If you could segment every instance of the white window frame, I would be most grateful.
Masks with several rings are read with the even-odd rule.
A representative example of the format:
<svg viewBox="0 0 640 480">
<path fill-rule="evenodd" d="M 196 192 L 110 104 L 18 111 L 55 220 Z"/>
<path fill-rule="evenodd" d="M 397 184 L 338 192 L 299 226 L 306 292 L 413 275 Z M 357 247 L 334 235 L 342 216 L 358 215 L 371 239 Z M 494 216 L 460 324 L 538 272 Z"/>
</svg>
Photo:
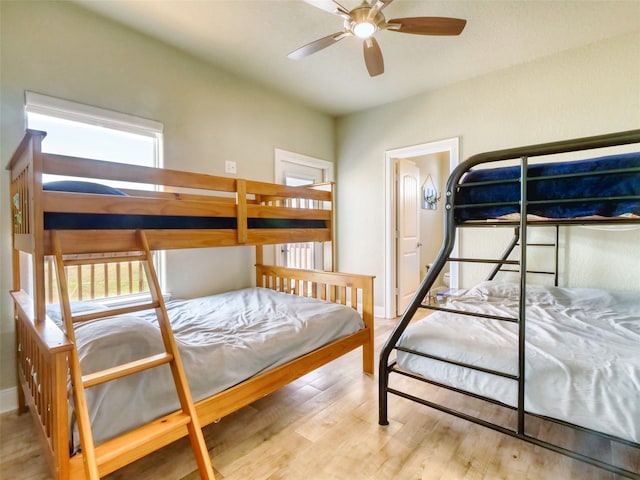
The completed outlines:
<svg viewBox="0 0 640 480">
<path fill-rule="evenodd" d="M 155 153 L 155 167 L 163 167 L 162 139 L 163 129 L 163 123 L 135 116 L 75 102 L 28 91 L 25 91 L 25 112 L 30 113 L 35 113 L 59 118 L 123 131 L 146 136 L 156 139 L 158 147 Z"/>
<path fill-rule="evenodd" d="M 106 109 L 25 90 L 25 121 L 29 129 L 28 118 L 29 113 L 39 114 L 57 118 L 149 137 L 154 140 L 153 167 L 162 168 L 164 164 L 163 155 L 163 124 L 160 122 Z M 164 287 L 166 283 L 166 260 L 164 251 L 159 251 L 155 257 L 156 268 L 160 285 Z"/>
</svg>

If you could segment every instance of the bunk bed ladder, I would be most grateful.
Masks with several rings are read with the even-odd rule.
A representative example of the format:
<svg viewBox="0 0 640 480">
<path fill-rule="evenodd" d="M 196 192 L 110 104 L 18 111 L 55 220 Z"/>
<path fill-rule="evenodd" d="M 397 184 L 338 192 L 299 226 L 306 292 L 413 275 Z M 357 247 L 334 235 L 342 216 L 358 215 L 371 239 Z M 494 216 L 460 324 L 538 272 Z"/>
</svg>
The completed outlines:
<svg viewBox="0 0 640 480">
<path fill-rule="evenodd" d="M 74 324 L 153 308 L 156 313 L 165 349 L 165 352 L 89 374 L 82 374 L 78 353 L 75 347 L 70 353 L 70 370 L 77 420 L 86 478 L 96 480 L 100 479 L 99 470 L 100 458 L 98 450 L 94 444 L 85 394 L 86 389 L 107 382 L 166 364 L 170 366 L 182 410 L 172 416 L 172 421 L 151 423 L 138 429 L 139 435 L 129 438 L 138 444 L 130 443 L 122 447 L 133 450 L 140 446 L 148 452 L 164 446 L 162 436 L 180 437 L 171 434 L 182 429 L 186 426 L 201 478 L 209 480 L 215 478 L 208 451 L 173 334 L 153 264 L 151 253 L 144 232 L 140 230 L 136 232 L 137 252 L 121 252 L 117 255 L 105 257 L 104 261 L 110 263 L 136 260 L 141 261 L 144 266 L 151 295 L 151 301 L 147 303 L 72 316 L 70 304 L 69 291 L 65 271 L 65 266 L 97 263 L 95 258 L 65 256 L 57 231 L 51 230 L 51 238 L 55 255 L 59 294 L 66 334 L 75 344 Z"/>
</svg>

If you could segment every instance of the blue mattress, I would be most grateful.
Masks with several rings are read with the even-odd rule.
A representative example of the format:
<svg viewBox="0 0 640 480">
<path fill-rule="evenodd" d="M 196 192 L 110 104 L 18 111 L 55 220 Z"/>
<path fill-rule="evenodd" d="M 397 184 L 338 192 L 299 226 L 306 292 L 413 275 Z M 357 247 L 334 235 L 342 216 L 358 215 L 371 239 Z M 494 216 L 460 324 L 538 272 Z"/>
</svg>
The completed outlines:
<svg viewBox="0 0 640 480">
<path fill-rule="evenodd" d="M 155 215 L 68 213 L 47 212 L 44 216 L 44 229 L 71 229 L 75 230 L 94 229 L 237 229 L 237 217 L 178 216 Z M 308 229 L 323 229 L 328 228 L 327 222 L 323 220 L 305 219 L 253 218 L 247 218 L 247 227 L 251 229 L 289 229 L 293 228 Z M 54 191 L 126 196 L 122 191 L 102 184 L 82 181 L 56 181 L 43 184 L 43 190 Z"/>
<path fill-rule="evenodd" d="M 527 213 L 556 220 L 591 216 L 616 217 L 627 214 L 640 215 L 640 152 L 576 161 L 530 165 L 527 172 L 528 181 L 527 188 L 528 196 Z M 520 166 L 474 170 L 464 176 L 455 197 L 455 218 L 457 222 L 492 219 L 506 215 L 520 212 Z"/>
</svg>

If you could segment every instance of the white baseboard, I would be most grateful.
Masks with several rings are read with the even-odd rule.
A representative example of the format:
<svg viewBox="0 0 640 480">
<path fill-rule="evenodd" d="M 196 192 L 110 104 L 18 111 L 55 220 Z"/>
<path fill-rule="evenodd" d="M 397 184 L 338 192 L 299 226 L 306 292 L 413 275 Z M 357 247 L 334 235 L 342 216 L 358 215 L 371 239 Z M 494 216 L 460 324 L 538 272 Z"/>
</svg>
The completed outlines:
<svg viewBox="0 0 640 480">
<path fill-rule="evenodd" d="M 0 414 L 9 412 L 17 410 L 18 406 L 17 401 L 17 387 L 12 387 L 6 389 L 0 390 Z"/>
<path fill-rule="evenodd" d="M 374 317 L 381 318 L 385 318 L 385 311 L 383 306 L 374 305 Z"/>
</svg>

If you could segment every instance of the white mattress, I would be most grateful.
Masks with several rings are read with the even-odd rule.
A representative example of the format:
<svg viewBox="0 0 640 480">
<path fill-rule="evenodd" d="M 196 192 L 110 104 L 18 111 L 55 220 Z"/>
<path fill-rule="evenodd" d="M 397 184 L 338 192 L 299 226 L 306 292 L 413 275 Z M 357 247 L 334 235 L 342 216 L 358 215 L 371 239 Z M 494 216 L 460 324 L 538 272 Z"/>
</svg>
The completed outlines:
<svg viewBox="0 0 640 480">
<path fill-rule="evenodd" d="M 525 407 L 527 411 L 563 420 L 636 442 L 640 442 L 640 293 L 530 286 L 527 290 L 526 330 Z M 407 328 L 399 342 L 400 346 L 462 362 L 516 375 L 518 366 L 517 353 L 517 324 L 453 314 L 446 312 L 435 312 Z M 495 399 L 512 406 L 517 406 L 517 383 L 508 379 L 399 351 L 396 358 L 400 368 L 441 383 Z M 484 282 L 463 296 L 453 297 L 447 307 L 517 318 L 519 285 Z"/>
<path fill-rule="evenodd" d="M 315 299 L 290 295 L 263 288 L 251 288 L 192 300 L 174 300 L 167 302 L 167 308 L 193 397 L 196 401 L 217 393 L 261 372 L 287 362 L 364 327 L 360 314 L 349 307 Z M 164 366 L 88 389 L 87 398 L 95 443 L 99 443 L 179 408 L 169 367 Z M 134 316 L 123 316 L 85 323 L 76 328 L 76 337 L 83 373 L 86 374 L 163 351 L 155 313 L 143 312 Z"/>
</svg>

